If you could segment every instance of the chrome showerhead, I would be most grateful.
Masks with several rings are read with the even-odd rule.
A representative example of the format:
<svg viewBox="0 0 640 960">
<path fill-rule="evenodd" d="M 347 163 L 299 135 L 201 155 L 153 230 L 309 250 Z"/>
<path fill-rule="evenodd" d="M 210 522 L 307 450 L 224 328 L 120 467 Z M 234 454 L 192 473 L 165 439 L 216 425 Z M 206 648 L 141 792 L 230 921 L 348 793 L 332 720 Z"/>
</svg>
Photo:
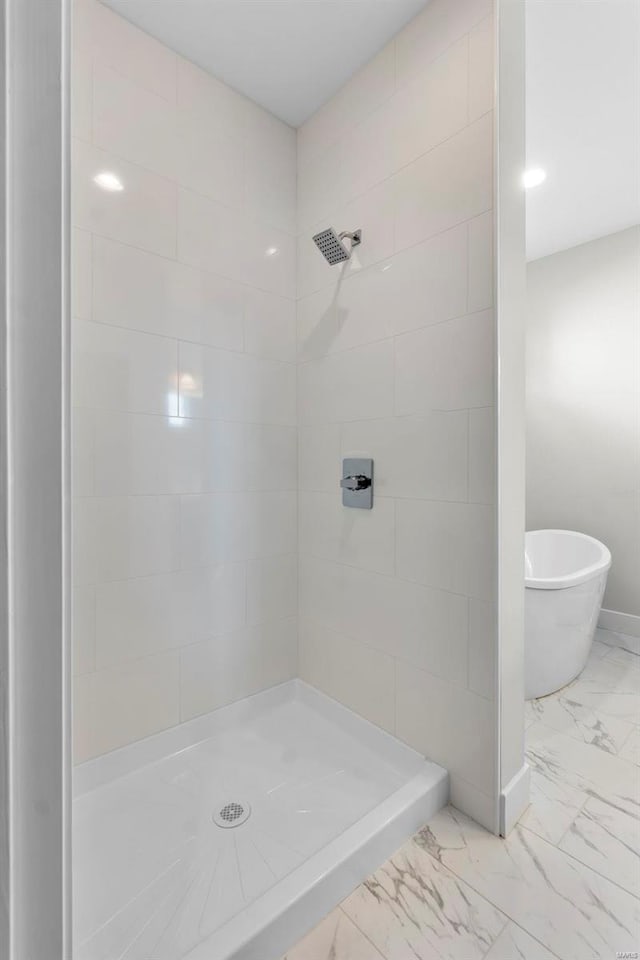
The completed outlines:
<svg viewBox="0 0 640 960">
<path fill-rule="evenodd" d="M 332 265 L 343 262 L 350 259 L 353 248 L 361 243 L 362 235 L 362 231 L 359 229 L 353 232 L 344 231 L 338 235 L 333 228 L 328 228 L 313 236 L 313 240 L 329 264 Z M 349 249 L 343 241 L 347 239 L 351 241 L 351 248 Z"/>
</svg>

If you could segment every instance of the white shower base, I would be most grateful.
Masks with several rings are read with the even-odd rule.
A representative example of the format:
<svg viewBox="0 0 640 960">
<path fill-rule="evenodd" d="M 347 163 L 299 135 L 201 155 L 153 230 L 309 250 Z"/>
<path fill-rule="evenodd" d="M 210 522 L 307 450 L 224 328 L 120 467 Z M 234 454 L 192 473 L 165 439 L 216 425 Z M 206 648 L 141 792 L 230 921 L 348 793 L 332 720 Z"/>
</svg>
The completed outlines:
<svg viewBox="0 0 640 960">
<path fill-rule="evenodd" d="M 74 787 L 74 960 L 274 960 L 446 803 L 448 792 L 447 772 L 301 681 L 292 681 L 76 768 Z M 251 805 L 251 816 L 237 828 L 223 829 L 211 820 L 215 811 L 231 801 Z"/>
</svg>

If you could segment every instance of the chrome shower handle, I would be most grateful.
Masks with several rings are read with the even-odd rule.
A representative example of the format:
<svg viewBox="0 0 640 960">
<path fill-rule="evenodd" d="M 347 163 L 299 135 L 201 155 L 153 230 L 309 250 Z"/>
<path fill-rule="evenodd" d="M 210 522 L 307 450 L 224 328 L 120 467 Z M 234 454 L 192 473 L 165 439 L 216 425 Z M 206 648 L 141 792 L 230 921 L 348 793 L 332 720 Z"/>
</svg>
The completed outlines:
<svg viewBox="0 0 640 960">
<path fill-rule="evenodd" d="M 353 491 L 356 491 L 368 489 L 371 485 L 371 479 L 363 474 L 358 474 L 356 475 L 348 476 L 340 480 L 340 484 L 341 488 Z"/>
</svg>

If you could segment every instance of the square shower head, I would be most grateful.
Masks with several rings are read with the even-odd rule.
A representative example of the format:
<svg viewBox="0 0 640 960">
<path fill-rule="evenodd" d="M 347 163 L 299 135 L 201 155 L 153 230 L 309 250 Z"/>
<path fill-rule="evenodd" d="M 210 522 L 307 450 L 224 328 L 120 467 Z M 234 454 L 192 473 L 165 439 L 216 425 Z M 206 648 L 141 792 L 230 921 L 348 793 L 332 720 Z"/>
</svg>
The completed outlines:
<svg viewBox="0 0 640 960">
<path fill-rule="evenodd" d="M 333 228 L 328 228 L 313 236 L 313 240 L 329 264 L 333 265 L 350 259 L 350 252 L 342 241 L 337 235 Z"/>
</svg>

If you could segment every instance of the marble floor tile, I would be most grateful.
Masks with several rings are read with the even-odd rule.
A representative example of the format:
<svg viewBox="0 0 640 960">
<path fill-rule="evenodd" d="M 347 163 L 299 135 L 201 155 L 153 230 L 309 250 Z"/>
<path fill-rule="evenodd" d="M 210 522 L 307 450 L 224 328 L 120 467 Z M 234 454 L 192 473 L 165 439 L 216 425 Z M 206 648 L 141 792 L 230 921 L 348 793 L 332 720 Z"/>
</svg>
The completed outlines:
<svg viewBox="0 0 640 960">
<path fill-rule="evenodd" d="M 634 725 L 627 720 L 604 715 L 579 701 L 574 686 L 570 685 L 558 693 L 528 702 L 526 708 L 529 716 L 579 741 L 590 744 L 608 753 L 617 754 L 627 739 Z"/>
<path fill-rule="evenodd" d="M 510 922 L 486 955 L 485 960 L 557 960 L 545 947 L 514 923 Z"/>
<path fill-rule="evenodd" d="M 468 818 L 448 808 L 439 813 L 421 833 L 425 846 L 438 861 L 451 869 L 455 874 L 563 960 L 608 960 L 618 951 L 634 951 L 640 939 L 640 901 L 580 862 L 520 825 L 516 826 L 506 841 L 488 833 Z"/>
<path fill-rule="evenodd" d="M 559 845 L 563 850 L 636 896 L 640 896 L 640 818 L 631 816 L 597 799 L 593 798 L 588 800 Z"/>
<path fill-rule="evenodd" d="M 620 757 L 640 766 L 640 728 L 634 726 L 627 740 L 620 751 Z"/>
<path fill-rule="evenodd" d="M 486 900 L 418 845 L 419 836 L 407 844 L 343 902 L 342 908 L 388 960 L 481 960 L 505 927 L 507 919 Z"/>
<path fill-rule="evenodd" d="M 325 918 L 287 953 L 282 960 L 383 960 L 382 956 L 371 943 L 339 907 Z"/>
<path fill-rule="evenodd" d="M 530 792 L 530 804 L 519 821 L 539 836 L 554 844 L 558 844 L 577 816 L 589 797 L 583 786 L 573 785 L 564 781 L 559 770 L 548 765 L 539 764 L 535 756 L 530 756 L 528 760 L 531 769 Z"/>
<path fill-rule="evenodd" d="M 595 635 L 596 641 L 603 643 L 611 647 L 621 648 L 640 656 L 640 637 L 635 637 L 617 632 L 597 628 Z"/>
</svg>

